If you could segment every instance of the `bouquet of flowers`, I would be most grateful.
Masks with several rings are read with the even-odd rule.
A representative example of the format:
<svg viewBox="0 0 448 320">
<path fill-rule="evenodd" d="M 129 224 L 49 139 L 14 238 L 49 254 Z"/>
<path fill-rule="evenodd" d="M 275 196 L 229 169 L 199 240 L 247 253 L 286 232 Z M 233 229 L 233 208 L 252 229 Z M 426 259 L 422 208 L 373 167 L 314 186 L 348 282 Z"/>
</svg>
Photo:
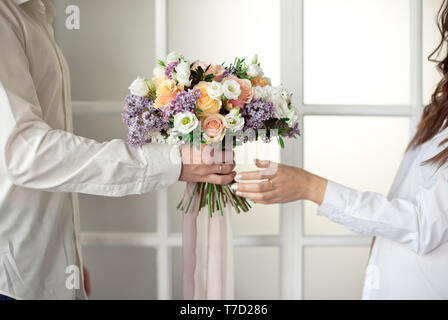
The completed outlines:
<svg viewBox="0 0 448 320">
<path fill-rule="evenodd" d="M 225 148 L 230 141 L 232 147 L 261 139 L 266 142 L 276 138 L 282 148 L 284 147 L 284 138 L 294 138 L 300 135 L 298 124 L 299 112 L 291 103 L 291 94 L 281 86 L 273 87 L 269 78 L 265 77 L 257 56 L 249 63 L 244 59 L 236 58 L 232 64 L 215 65 L 199 61 L 189 62 L 180 54 L 173 52 L 168 55 L 165 61 L 158 61 L 151 81 L 139 76 L 129 87 L 130 93 L 125 100 L 125 107 L 122 114 L 124 123 L 129 127 L 128 143 L 136 148 L 147 143 L 184 144 L 189 143 L 191 147 L 206 144 Z M 251 206 L 246 199 L 239 197 L 230 187 L 204 183 L 197 183 L 189 197 L 185 197 L 178 207 L 188 214 L 193 200 L 198 201 L 197 212 L 207 204 L 209 215 L 218 210 L 223 214 L 223 207 L 230 203 L 237 212 L 247 212 Z"/>
</svg>

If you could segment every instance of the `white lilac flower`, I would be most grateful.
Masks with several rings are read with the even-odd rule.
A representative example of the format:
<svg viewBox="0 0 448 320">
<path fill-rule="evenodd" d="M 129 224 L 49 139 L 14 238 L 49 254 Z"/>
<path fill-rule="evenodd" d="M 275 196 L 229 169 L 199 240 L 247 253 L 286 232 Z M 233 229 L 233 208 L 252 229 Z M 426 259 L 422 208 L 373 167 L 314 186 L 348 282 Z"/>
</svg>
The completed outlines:
<svg viewBox="0 0 448 320">
<path fill-rule="evenodd" d="M 181 140 L 180 140 L 178 135 L 175 131 L 170 129 L 167 133 L 168 133 L 168 137 L 166 139 L 166 144 L 174 146 L 175 145 L 179 145 L 181 144 Z"/>
<path fill-rule="evenodd" d="M 250 64 L 248 67 L 247 71 L 247 75 L 253 78 L 264 75 L 263 74 L 263 72 L 261 68 L 258 64 Z"/>
<path fill-rule="evenodd" d="M 182 134 L 188 134 L 194 130 L 198 127 L 199 121 L 196 116 L 192 113 L 190 112 L 182 112 L 184 113 L 179 113 L 174 116 L 174 130 Z"/>
<path fill-rule="evenodd" d="M 214 81 L 208 86 L 207 91 L 208 95 L 213 99 L 217 100 L 221 100 L 222 96 L 223 96 L 224 92 L 223 86 L 218 82 Z"/>
<path fill-rule="evenodd" d="M 183 59 L 184 59 L 183 55 L 180 54 L 176 52 L 172 52 L 167 55 L 166 63 L 167 65 L 174 62 L 178 62 Z"/>
<path fill-rule="evenodd" d="M 146 97 L 149 93 L 150 91 L 148 86 L 144 78 L 139 77 L 133 81 L 129 88 L 131 94 L 140 97 Z"/>
<path fill-rule="evenodd" d="M 191 73 L 190 67 L 190 63 L 185 61 L 178 64 L 175 69 L 177 81 L 180 84 L 187 87 L 191 85 L 190 75 Z"/>
<path fill-rule="evenodd" d="M 237 132 L 243 129 L 245 123 L 244 119 L 240 113 L 240 112 L 239 108 L 234 108 L 225 116 L 223 122 L 226 128 L 232 132 Z"/>
<path fill-rule="evenodd" d="M 165 143 L 165 139 L 161 133 L 159 131 L 155 130 L 151 130 L 145 134 L 145 140 L 151 141 L 151 143 L 157 143 L 161 144 Z"/>
<path fill-rule="evenodd" d="M 236 100 L 241 94 L 241 88 L 238 82 L 232 79 L 228 79 L 222 84 L 225 97 L 230 100 Z"/>
</svg>

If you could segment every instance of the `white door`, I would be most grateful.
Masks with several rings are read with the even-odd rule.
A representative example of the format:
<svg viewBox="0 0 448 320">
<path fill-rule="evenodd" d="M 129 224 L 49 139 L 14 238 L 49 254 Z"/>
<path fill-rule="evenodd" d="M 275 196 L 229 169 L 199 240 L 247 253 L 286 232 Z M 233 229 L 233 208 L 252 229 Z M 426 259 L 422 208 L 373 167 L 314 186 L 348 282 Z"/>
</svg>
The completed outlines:
<svg viewBox="0 0 448 320">
<path fill-rule="evenodd" d="M 438 75 L 423 60 L 437 41 L 433 16 L 441 0 L 405 0 L 71 0 L 57 0 L 56 38 L 71 66 L 75 129 L 78 134 L 100 140 L 126 137 L 120 114 L 127 86 L 138 75 L 150 77 L 155 60 L 170 51 L 179 51 L 189 58 L 219 62 L 232 60 L 235 55 L 250 58 L 257 52 L 265 70 L 275 83 L 282 82 L 294 92 L 294 101 L 303 111 L 303 138 L 288 143 L 283 152 L 275 145 L 246 147 L 250 154 L 304 167 L 326 177 L 359 189 L 387 192 L 420 113 L 423 101 L 427 101 Z M 236 299 L 360 299 L 370 239 L 354 235 L 341 227 L 316 216 L 316 206 L 298 202 L 280 206 L 256 206 L 251 213 L 234 217 L 235 243 Z M 181 215 L 175 208 L 183 188 L 181 183 L 168 189 L 143 196 L 135 196 L 119 199 L 80 195 L 83 250 L 86 263 L 92 274 L 93 298 L 109 298 L 162 299 L 181 298 Z M 80 8 L 80 30 L 66 30 L 66 7 L 75 4 Z M 253 167 L 239 150 L 241 169 Z"/>
</svg>

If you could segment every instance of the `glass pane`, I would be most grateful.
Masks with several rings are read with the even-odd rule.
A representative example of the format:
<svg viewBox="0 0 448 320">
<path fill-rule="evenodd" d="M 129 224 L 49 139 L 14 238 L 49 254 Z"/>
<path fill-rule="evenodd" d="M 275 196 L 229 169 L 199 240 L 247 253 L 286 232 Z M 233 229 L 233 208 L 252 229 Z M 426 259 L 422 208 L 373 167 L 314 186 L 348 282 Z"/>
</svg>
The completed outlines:
<svg viewBox="0 0 448 320">
<path fill-rule="evenodd" d="M 119 248 L 99 246 L 85 246 L 83 249 L 84 262 L 90 273 L 92 284 L 91 300 L 126 299 L 157 299 L 156 249 L 123 247 Z"/>
<path fill-rule="evenodd" d="M 410 9 L 409 0 L 305 0 L 304 5 L 304 92 L 306 104 L 367 104 L 371 105 L 382 104 L 404 105 L 409 103 L 410 83 Z"/>
<path fill-rule="evenodd" d="M 279 290 L 280 279 L 279 266 L 279 262 L 280 252 L 278 248 L 269 248 L 264 247 L 260 248 L 235 248 L 235 298 L 244 300 L 255 299 L 279 299 L 280 295 Z M 171 250 L 172 268 L 172 287 L 173 299 L 183 299 L 182 278 L 182 252 L 180 248 L 176 248 Z"/>
<path fill-rule="evenodd" d="M 168 190 L 169 196 L 169 213 L 170 229 L 171 233 L 182 233 L 182 212 L 179 210 L 177 210 L 177 206 L 182 198 L 186 185 L 184 182 L 178 182 L 170 187 Z"/>
<path fill-rule="evenodd" d="M 280 250 L 277 248 L 235 248 L 235 298 L 244 300 L 253 299 L 257 300 L 270 299 L 280 299 L 280 294 L 279 290 L 280 282 L 280 275 L 279 264 Z"/>
<path fill-rule="evenodd" d="M 123 124 L 120 112 L 83 115 L 74 112 L 73 122 L 75 134 L 102 142 L 108 141 L 114 139 L 127 139 L 127 127 Z"/>
<path fill-rule="evenodd" d="M 276 0 L 224 0 L 184 0 L 180 1 L 174 0 L 168 0 L 169 50 L 181 52 L 188 58 L 193 60 L 197 59 L 217 63 L 232 62 L 236 55 L 250 59 L 254 54 L 258 53 L 265 72 L 277 84 L 280 80 L 280 2 Z M 225 19 L 220 23 L 215 23 L 216 19 Z M 228 38 L 231 37 L 231 45 L 227 45 Z M 250 17 L 255 17 L 255 20 L 247 17 L 250 12 Z M 232 15 L 224 17 L 226 12 Z M 204 17 L 193 19 L 191 17 Z"/>
<path fill-rule="evenodd" d="M 436 68 L 436 64 L 427 60 L 428 56 L 435 50 L 441 40 L 441 36 L 436 24 L 436 15 L 444 0 L 425 0 L 423 3 L 423 58 L 424 62 L 423 67 L 423 103 L 426 104 L 430 102 L 431 96 L 435 89 L 437 84 L 441 77 Z M 446 50 L 444 50 L 442 54 L 446 54 Z"/>
<path fill-rule="evenodd" d="M 252 209 L 247 213 L 242 213 L 238 215 L 232 215 L 233 227 L 235 234 L 242 234 L 246 235 L 253 234 L 278 234 L 280 221 L 280 205 L 262 205 L 251 203 Z M 252 143 L 246 144 L 236 149 L 236 171 L 238 172 L 258 170 L 253 161 L 256 158 L 263 160 L 270 160 L 276 162 L 280 162 L 280 148 L 277 141 L 273 141 L 268 144 L 267 144 L 260 141 Z"/>
<path fill-rule="evenodd" d="M 368 263 L 369 247 L 310 247 L 305 249 L 305 266 L 305 287 L 304 291 L 305 299 L 312 300 L 317 300 L 321 299 L 330 300 L 344 300 L 348 299 L 355 300 L 361 299 L 364 279 L 364 274 Z"/>
<path fill-rule="evenodd" d="M 71 70 L 72 88 L 72 96 L 74 100 L 122 100 L 127 93 L 127 89 L 132 80 L 137 76 L 151 76 L 154 64 L 155 54 L 154 9 L 154 1 L 142 0 L 97 0 L 93 1 L 85 0 L 59 0 L 55 2 L 57 13 L 55 24 L 56 38 L 68 61 Z M 65 26 L 66 15 L 65 10 L 67 5 L 79 5 L 81 18 L 80 30 L 67 30 Z"/>
<path fill-rule="evenodd" d="M 183 271 L 182 252 L 182 248 L 172 248 L 171 251 L 171 260 L 172 282 L 172 299 L 177 300 L 183 300 L 183 277 L 182 273 Z"/>
<path fill-rule="evenodd" d="M 103 197 L 88 195 L 79 195 L 80 203 L 81 228 L 82 232 L 156 232 L 156 213 L 157 197 L 156 192 L 139 196 L 131 196 L 120 198 Z"/>
<path fill-rule="evenodd" d="M 334 181 L 362 191 L 372 191 L 387 194 L 395 176 L 405 151 L 409 138 L 410 126 L 408 118 L 383 117 L 348 117 L 326 116 L 306 116 L 304 120 L 304 161 L 305 169 Z M 334 234 L 350 234 L 343 226 L 333 223 L 326 218 L 317 216 L 317 206 L 306 201 L 305 206 L 305 233 L 329 235 Z"/>
</svg>

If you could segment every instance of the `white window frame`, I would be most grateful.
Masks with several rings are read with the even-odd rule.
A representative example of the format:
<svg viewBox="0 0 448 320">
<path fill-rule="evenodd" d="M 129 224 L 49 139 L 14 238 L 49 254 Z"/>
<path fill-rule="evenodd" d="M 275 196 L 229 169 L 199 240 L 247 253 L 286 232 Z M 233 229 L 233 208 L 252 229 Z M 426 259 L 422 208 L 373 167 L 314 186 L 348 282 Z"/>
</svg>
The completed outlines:
<svg viewBox="0 0 448 320">
<path fill-rule="evenodd" d="M 410 104 L 402 106 L 320 105 L 305 105 L 303 97 L 303 0 L 278 0 L 281 7 L 281 79 L 287 88 L 296 88 L 294 95 L 294 104 L 300 106 L 303 115 L 366 116 L 408 117 L 411 121 L 411 134 L 412 136 L 421 115 L 423 103 L 422 94 L 422 70 L 423 66 L 422 43 L 422 0 L 410 0 L 411 14 L 411 77 Z M 304 232 L 303 202 L 296 202 L 280 206 L 281 216 L 280 233 L 276 235 L 259 235 L 235 236 L 234 244 L 238 247 L 275 247 L 281 249 L 280 262 L 280 299 L 304 299 L 304 251 L 305 247 L 322 246 L 326 247 L 339 246 L 369 246 L 372 238 L 357 236 L 308 236 Z M 180 248 L 182 244 L 181 235 L 170 233 L 169 214 L 169 200 L 168 190 L 157 191 L 157 232 L 151 233 L 83 232 L 81 236 L 82 244 L 88 246 L 137 247 L 154 248 L 157 252 L 157 299 L 167 300 L 172 298 L 172 280 L 171 249 Z M 163 58 L 167 53 L 168 41 L 167 0 L 155 0 L 156 57 Z M 93 102 L 74 101 L 74 115 L 94 115 L 121 112 L 121 102 Z M 287 146 L 281 153 L 282 163 L 303 167 L 303 139 L 287 141 Z"/>
</svg>

